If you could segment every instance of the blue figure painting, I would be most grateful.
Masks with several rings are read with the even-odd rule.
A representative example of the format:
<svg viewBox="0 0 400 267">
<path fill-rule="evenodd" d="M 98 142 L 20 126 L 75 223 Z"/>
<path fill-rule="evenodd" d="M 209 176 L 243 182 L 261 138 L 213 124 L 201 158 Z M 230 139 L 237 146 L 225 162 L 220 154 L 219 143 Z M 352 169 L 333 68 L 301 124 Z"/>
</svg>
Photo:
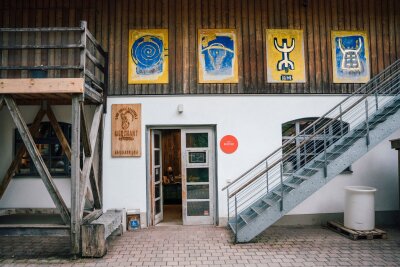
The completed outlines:
<svg viewBox="0 0 400 267">
<path fill-rule="evenodd" d="M 136 65 L 136 74 L 141 75 L 151 75 L 158 74 L 162 73 L 163 69 L 163 58 L 164 60 L 163 51 L 164 53 L 163 41 L 159 38 L 155 36 L 148 35 L 140 38 L 136 40 L 133 44 L 131 51 L 131 55 L 132 59 Z"/>
<path fill-rule="evenodd" d="M 225 33 L 217 33 L 212 30 L 203 30 L 199 36 L 200 47 L 199 51 L 200 55 L 199 59 L 199 82 L 219 82 L 223 83 L 236 82 L 237 78 L 237 67 L 235 51 L 235 46 L 234 33 L 229 32 Z"/>
<path fill-rule="evenodd" d="M 334 82 L 364 82 L 368 81 L 369 77 L 369 64 L 368 60 L 367 40 L 363 34 L 355 34 L 351 35 L 339 34 L 334 37 L 334 54 L 336 62 L 334 64 Z"/>
</svg>

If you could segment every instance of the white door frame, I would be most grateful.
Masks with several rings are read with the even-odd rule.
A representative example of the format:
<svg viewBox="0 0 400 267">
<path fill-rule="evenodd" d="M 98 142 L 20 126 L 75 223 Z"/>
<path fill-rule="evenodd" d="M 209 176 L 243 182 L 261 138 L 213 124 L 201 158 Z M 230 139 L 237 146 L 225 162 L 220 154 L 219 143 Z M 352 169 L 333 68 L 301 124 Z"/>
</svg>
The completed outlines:
<svg viewBox="0 0 400 267">
<path fill-rule="evenodd" d="M 163 220 L 163 187 L 162 180 L 163 176 L 162 169 L 162 134 L 160 130 L 152 130 L 151 133 L 152 140 L 151 145 L 152 145 L 151 150 L 152 155 L 151 172 L 152 176 L 151 180 L 152 186 L 152 199 L 154 199 L 152 209 L 154 213 L 154 224 L 157 224 Z M 156 214 L 156 202 L 160 200 L 160 212 Z M 159 139 L 159 148 L 155 148 L 155 139 L 157 135 Z M 159 164 L 156 165 L 156 151 L 159 151 Z M 159 185 L 159 197 L 156 196 L 156 185 Z M 158 176 L 158 181 L 156 181 L 156 176 Z"/>
<path fill-rule="evenodd" d="M 150 158 L 151 149 L 150 151 L 151 130 L 156 130 L 179 129 L 179 130 L 186 129 L 201 129 L 207 128 L 213 131 L 214 135 L 213 139 L 214 147 L 214 151 L 213 155 L 214 163 L 214 217 L 214 225 L 218 225 L 219 221 L 218 213 L 218 187 L 217 166 L 218 162 L 217 161 L 216 152 L 217 154 L 216 140 L 217 134 L 216 125 L 210 124 L 195 125 L 146 125 L 145 141 L 146 159 L 146 175 L 147 179 L 146 198 L 147 198 L 146 205 L 146 215 L 147 226 L 155 225 L 154 220 L 151 209 L 152 205 L 151 190 L 151 175 L 150 170 L 151 164 L 150 163 L 151 157 Z"/>
<path fill-rule="evenodd" d="M 214 142 L 214 133 L 213 129 L 207 128 L 202 128 L 182 129 L 181 139 L 182 163 L 182 216 L 184 225 L 199 225 L 203 224 L 207 225 L 211 225 L 215 223 L 215 184 L 214 151 L 215 147 Z M 207 133 L 208 137 L 207 141 L 208 145 L 207 147 L 186 147 L 186 135 L 191 133 Z M 209 179 L 208 182 L 188 182 L 187 171 L 190 169 L 208 169 L 208 175 Z M 203 186 L 208 186 L 208 192 L 209 194 L 208 199 L 189 199 L 188 187 Z M 207 214 L 205 210 L 203 215 L 196 215 L 188 216 L 188 203 L 205 203 L 205 201 L 209 203 Z M 195 162 L 198 160 L 194 158 L 190 159 L 190 154 L 194 155 L 201 155 L 200 160 L 203 162 Z M 191 162 L 191 160 L 195 161 Z"/>
</svg>

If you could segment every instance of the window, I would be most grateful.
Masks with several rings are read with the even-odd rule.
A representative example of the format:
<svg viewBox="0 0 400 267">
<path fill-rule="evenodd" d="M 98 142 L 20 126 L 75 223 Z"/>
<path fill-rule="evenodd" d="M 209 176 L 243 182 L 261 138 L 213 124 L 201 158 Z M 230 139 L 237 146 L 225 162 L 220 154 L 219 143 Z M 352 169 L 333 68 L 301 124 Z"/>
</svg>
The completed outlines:
<svg viewBox="0 0 400 267">
<path fill-rule="evenodd" d="M 70 163 L 64 152 L 60 143 L 50 123 L 48 122 L 42 122 L 40 125 L 38 134 L 35 142 L 44 162 L 53 176 L 70 176 Z M 35 166 L 30 157 L 29 153 L 26 151 L 21 160 L 19 169 L 15 176 L 39 176 Z M 71 124 L 65 123 L 59 123 L 60 127 L 69 143 L 71 139 Z M 20 147 L 25 145 L 17 129 L 15 129 L 15 152 L 16 154 Z"/>
<path fill-rule="evenodd" d="M 330 119 L 324 119 L 299 136 L 299 134 L 319 118 L 305 118 L 289 122 L 282 124 L 282 144 L 284 144 L 296 136 L 298 136 L 284 147 L 283 152 L 284 155 L 289 154 L 289 158 L 284 162 L 283 169 L 284 173 L 292 173 L 299 169 L 315 157 L 324 150 L 324 140 L 326 137 L 326 145 L 329 146 L 333 144 L 349 131 L 349 126 L 347 122 L 333 121 Z M 327 129 L 325 129 L 325 133 L 321 132 L 314 136 L 312 141 L 310 141 L 305 145 L 295 149 L 299 145 L 305 140 L 314 135 L 317 129 L 330 122 L 332 122 Z M 349 166 L 345 171 L 351 171 Z"/>
</svg>

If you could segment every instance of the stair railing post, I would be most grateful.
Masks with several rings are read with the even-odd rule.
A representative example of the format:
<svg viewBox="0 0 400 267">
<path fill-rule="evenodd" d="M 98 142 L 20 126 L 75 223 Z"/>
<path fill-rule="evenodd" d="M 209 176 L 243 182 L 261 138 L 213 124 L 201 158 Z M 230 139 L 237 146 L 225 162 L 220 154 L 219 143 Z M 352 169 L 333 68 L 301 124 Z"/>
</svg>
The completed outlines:
<svg viewBox="0 0 400 267">
<path fill-rule="evenodd" d="M 368 147 L 370 143 L 369 132 L 369 124 L 368 107 L 368 97 L 365 101 L 365 106 L 366 122 L 366 144 Z"/>
<path fill-rule="evenodd" d="M 280 176 L 281 192 L 281 200 L 280 204 L 281 202 L 280 208 L 281 212 L 283 209 L 283 205 L 284 195 L 283 180 L 283 164 L 281 161 L 280 166 Z"/>
<path fill-rule="evenodd" d="M 339 108 L 340 116 L 340 122 L 341 136 L 342 137 L 344 133 L 343 129 L 343 125 L 342 112 L 342 107 L 340 104 Z"/>
<path fill-rule="evenodd" d="M 324 129 L 324 176 L 326 179 L 327 175 L 327 144 L 326 129 Z"/>
<path fill-rule="evenodd" d="M 375 95 L 374 93 L 375 97 L 375 103 L 376 109 L 377 111 L 379 107 L 378 104 L 378 94 L 376 89 L 375 91 Z"/>
<path fill-rule="evenodd" d="M 268 168 L 268 162 L 266 159 L 266 181 L 267 189 L 267 193 L 269 193 L 269 183 Z"/>
<path fill-rule="evenodd" d="M 229 227 L 230 213 L 230 203 L 229 192 L 229 188 L 227 188 L 227 212 L 228 214 L 227 221 Z"/>
<path fill-rule="evenodd" d="M 238 221 L 237 206 L 237 195 L 235 195 L 235 243 L 237 243 L 238 227 Z"/>
</svg>

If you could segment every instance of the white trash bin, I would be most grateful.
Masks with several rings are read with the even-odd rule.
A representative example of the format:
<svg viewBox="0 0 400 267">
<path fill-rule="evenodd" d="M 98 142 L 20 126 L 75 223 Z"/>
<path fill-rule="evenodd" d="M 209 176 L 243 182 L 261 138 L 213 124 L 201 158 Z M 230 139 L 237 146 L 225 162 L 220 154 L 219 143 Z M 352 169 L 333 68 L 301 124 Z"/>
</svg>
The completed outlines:
<svg viewBox="0 0 400 267">
<path fill-rule="evenodd" d="M 344 226 L 351 229 L 358 230 L 373 230 L 375 227 L 375 193 L 377 190 L 376 188 L 365 186 L 346 186 L 345 189 L 345 198 L 344 221 Z"/>
</svg>

